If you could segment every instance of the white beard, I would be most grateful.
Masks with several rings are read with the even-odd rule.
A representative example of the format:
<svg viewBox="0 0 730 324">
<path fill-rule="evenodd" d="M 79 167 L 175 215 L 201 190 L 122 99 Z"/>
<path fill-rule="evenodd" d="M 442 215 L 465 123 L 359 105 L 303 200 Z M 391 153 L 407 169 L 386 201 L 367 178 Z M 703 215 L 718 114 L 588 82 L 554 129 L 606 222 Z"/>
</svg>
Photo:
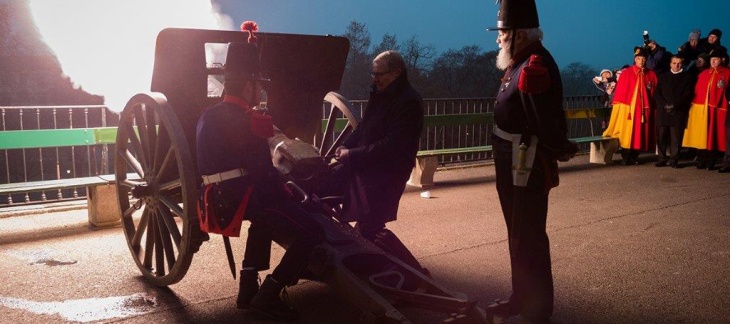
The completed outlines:
<svg viewBox="0 0 730 324">
<path fill-rule="evenodd" d="M 502 47 L 499 52 L 496 59 L 496 66 L 501 70 L 506 70 L 509 66 L 511 62 L 512 59 L 510 51 L 511 47 L 511 42 L 508 43 L 506 42 L 502 44 Z"/>
</svg>

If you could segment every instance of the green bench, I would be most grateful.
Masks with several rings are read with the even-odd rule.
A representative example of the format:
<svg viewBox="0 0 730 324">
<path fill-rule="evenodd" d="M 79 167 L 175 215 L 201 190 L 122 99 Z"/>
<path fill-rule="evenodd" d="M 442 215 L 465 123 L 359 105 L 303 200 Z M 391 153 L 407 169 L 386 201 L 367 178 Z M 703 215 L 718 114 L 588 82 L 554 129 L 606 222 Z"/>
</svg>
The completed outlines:
<svg viewBox="0 0 730 324">
<path fill-rule="evenodd" d="M 470 153 L 484 153 L 493 151 L 491 145 L 423 150 L 417 152 L 416 163 L 408 182 L 409 185 L 425 188 L 434 186 L 433 177 L 439 165 L 438 157 Z M 471 113 L 469 114 L 434 115 L 424 116 L 424 127 L 479 125 L 493 125 L 493 113 Z M 613 154 L 618 150 L 618 139 L 600 136 L 577 137 L 570 139 L 578 144 L 585 143 L 590 143 L 590 162 L 600 164 L 612 164 Z M 587 119 L 609 117 L 611 109 L 606 108 L 583 108 L 566 110 L 566 119 Z"/>
<path fill-rule="evenodd" d="M 58 179 L 0 184 L 0 195 L 7 195 L 58 190 L 59 194 L 61 190 L 83 187 L 87 188 L 87 196 L 89 223 L 95 227 L 113 226 L 120 223 L 118 200 L 116 192 L 115 179 L 114 174 L 76 178 Z M 55 129 L 32 130 L 0 131 L 0 150 L 17 149 L 27 149 L 59 147 L 82 146 L 106 144 L 115 144 L 117 127 L 100 127 L 95 128 Z"/>
<path fill-rule="evenodd" d="M 433 177 L 438 167 L 438 161 L 439 157 L 444 156 L 474 153 L 486 153 L 492 151 L 492 145 L 477 146 L 423 150 L 417 151 L 416 163 L 408 181 L 409 185 L 426 188 L 434 186 Z M 424 129 L 431 127 L 454 126 L 485 125 L 493 125 L 493 113 L 468 113 L 466 114 L 436 115 L 430 115 L 424 116 Z"/>
</svg>

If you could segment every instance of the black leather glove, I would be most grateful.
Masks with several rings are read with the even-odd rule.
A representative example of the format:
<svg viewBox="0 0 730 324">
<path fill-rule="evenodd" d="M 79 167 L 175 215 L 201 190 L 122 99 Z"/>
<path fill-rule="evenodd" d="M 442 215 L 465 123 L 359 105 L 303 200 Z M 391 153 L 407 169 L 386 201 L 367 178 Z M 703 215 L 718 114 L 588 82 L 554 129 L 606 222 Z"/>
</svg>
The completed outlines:
<svg viewBox="0 0 730 324">
<path fill-rule="evenodd" d="M 578 146 L 575 142 L 569 141 L 567 141 L 564 146 L 560 151 L 556 152 L 555 158 L 559 161 L 562 162 L 566 162 L 568 161 L 575 156 L 578 151 Z"/>
</svg>

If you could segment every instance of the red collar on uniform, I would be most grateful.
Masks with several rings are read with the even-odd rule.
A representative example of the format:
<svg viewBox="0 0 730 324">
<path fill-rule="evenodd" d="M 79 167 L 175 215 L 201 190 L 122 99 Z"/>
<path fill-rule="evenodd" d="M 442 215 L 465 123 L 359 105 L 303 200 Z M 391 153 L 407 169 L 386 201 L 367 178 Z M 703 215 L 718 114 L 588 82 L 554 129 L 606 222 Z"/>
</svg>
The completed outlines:
<svg viewBox="0 0 730 324">
<path fill-rule="evenodd" d="M 644 72 L 646 71 L 646 67 L 642 68 L 637 67 L 639 66 L 634 65 L 633 64 L 632 69 L 634 73 L 634 74 L 638 74 L 640 72 Z"/>
<path fill-rule="evenodd" d="M 230 95 L 225 95 L 223 101 L 224 102 L 233 104 L 239 106 L 245 110 L 247 112 L 252 110 L 252 109 L 248 102 L 244 99 L 236 96 Z"/>
</svg>

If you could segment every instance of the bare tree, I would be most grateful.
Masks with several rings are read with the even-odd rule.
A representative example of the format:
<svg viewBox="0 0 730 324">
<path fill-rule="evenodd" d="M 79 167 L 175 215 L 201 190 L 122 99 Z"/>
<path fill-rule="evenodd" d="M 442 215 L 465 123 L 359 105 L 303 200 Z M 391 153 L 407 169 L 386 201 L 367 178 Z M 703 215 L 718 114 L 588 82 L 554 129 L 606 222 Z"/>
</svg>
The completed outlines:
<svg viewBox="0 0 730 324">
<path fill-rule="evenodd" d="M 498 71 L 494 64 L 495 52 L 481 53 L 481 49 L 475 45 L 470 45 L 458 50 L 448 50 L 434 60 L 433 66 L 429 74 L 428 82 L 429 86 L 428 91 L 429 96 L 442 97 L 479 97 L 492 96 L 499 83 Z"/>
<path fill-rule="evenodd" d="M 583 63 L 577 62 L 571 63 L 561 70 L 561 77 L 564 91 L 564 96 L 589 95 L 594 95 L 599 93 L 599 90 L 596 88 L 591 80 L 598 72 L 593 68 Z"/>
<path fill-rule="evenodd" d="M 396 35 L 384 34 L 380 44 L 374 47 L 371 56 L 374 57 L 381 53 L 385 51 L 390 50 L 400 51 L 400 47 L 397 43 Z"/>
<path fill-rule="evenodd" d="M 371 42 L 371 36 L 365 24 L 352 20 L 349 25 L 346 32 L 343 36 L 349 39 L 350 43 L 350 49 L 347 60 L 342 82 L 340 89 L 340 93 L 348 99 L 364 99 L 368 98 L 370 80 L 369 76 L 371 65 L 369 50 Z"/>
<path fill-rule="evenodd" d="M 414 71 L 427 71 L 429 66 L 430 61 L 435 55 L 435 47 L 431 44 L 422 44 L 415 34 L 403 43 L 402 47 L 403 49 L 403 55 L 409 70 Z"/>
</svg>

